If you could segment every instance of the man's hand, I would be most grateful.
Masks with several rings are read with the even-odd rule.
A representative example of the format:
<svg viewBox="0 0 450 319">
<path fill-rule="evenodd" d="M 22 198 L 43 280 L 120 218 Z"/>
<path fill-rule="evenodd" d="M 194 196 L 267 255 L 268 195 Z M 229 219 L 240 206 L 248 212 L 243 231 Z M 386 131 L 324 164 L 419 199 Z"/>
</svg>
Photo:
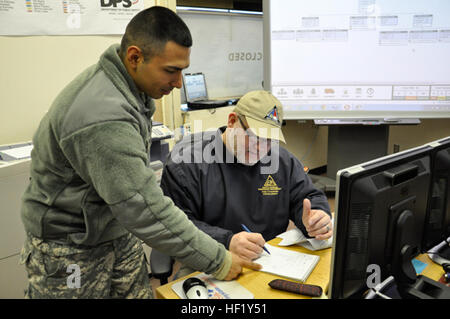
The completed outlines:
<svg viewBox="0 0 450 319">
<path fill-rule="evenodd" d="M 303 202 L 303 208 L 302 221 L 307 231 L 309 236 L 319 240 L 325 240 L 329 238 L 333 235 L 333 231 L 330 216 L 325 212 L 321 210 L 311 210 L 311 203 L 309 199 L 305 198 Z"/>
<path fill-rule="evenodd" d="M 256 259 L 262 252 L 265 241 L 261 234 L 257 233 L 240 232 L 232 236 L 230 241 L 229 250 L 237 255 L 242 258 L 250 261 Z"/>
<path fill-rule="evenodd" d="M 226 281 L 232 280 L 239 276 L 242 272 L 243 267 L 253 270 L 259 270 L 263 267 L 261 265 L 248 260 L 244 259 L 233 253 L 231 253 L 232 257 L 232 264 L 228 273 L 224 280 L 228 280 Z"/>
</svg>

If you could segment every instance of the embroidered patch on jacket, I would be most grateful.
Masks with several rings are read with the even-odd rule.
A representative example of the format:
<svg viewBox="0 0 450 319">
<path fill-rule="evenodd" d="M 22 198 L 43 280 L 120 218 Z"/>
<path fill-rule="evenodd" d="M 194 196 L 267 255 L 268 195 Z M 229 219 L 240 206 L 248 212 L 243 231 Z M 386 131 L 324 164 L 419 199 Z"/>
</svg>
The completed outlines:
<svg viewBox="0 0 450 319">
<path fill-rule="evenodd" d="M 276 106 L 274 106 L 272 110 L 267 114 L 265 118 L 266 118 L 274 122 L 278 125 L 280 125 L 280 120 L 278 116 L 278 111 Z"/>
<path fill-rule="evenodd" d="M 257 189 L 260 191 L 261 191 L 262 195 L 267 196 L 274 195 L 278 195 L 281 188 L 279 187 L 278 186 L 271 175 L 269 175 L 263 187 Z"/>
</svg>

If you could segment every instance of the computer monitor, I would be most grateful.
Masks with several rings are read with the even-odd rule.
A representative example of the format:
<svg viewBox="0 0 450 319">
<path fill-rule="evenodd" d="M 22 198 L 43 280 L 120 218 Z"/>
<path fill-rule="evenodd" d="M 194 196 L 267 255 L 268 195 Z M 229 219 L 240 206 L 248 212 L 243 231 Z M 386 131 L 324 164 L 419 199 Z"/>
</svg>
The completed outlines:
<svg viewBox="0 0 450 319">
<path fill-rule="evenodd" d="M 362 298 L 369 288 L 369 277 L 375 270 L 380 282 L 393 275 L 397 286 L 396 289 L 401 297 L 441 297 L 443 293 L 449 293 L 448 288 L 425 277 L 416 275 L 412 262 L 413 258 L 426 251 L 428 244 L 435 242 L 438 236 L 433 233 L 433 240 L 428 237 L 430 232 L 425 230 L 430 218 L 434 214 L 428 214 L 433 179 L 439 179 L 433 170 L 440 166 L 434 164 L 436 156 L 446 149 L 439 144 L 422 146 L 341 170 L 337 173 L 336 212 L 335 232 L 333 246 L 330 285 L 328 293 L 330 298 Z"/>
<path fill-rule="evenodd" d="M 200 100 L 204 100 L 208 99 L 208 96 L 206 87 L 205 78 L 203 73 L 196 73 L 190 74 L 188 73 L 183 75 L 184 86 L 186 97 L 187 102 L 192 102 Z"/>
<path fill-rule="evenodd" d="M 431 153 L 432 178 L 430 188 L 430 192 L 424 236 L 423 241 L 423 247 L 426 251 L 437 245 L 450 236 L 450 151 L 450 137 L 445 138 L 428 144 L 432 147 Z"/>
</svg>

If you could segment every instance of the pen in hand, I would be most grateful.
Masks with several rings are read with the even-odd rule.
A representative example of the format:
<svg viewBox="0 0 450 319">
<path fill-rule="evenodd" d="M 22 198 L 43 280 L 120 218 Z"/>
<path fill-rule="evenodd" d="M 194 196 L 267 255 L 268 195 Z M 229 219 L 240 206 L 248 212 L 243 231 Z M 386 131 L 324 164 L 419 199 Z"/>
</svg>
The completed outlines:
<svg viewBox="0 0 450 319">
<path fill-rule="evenodd" d="M 250 230 L 250 229 L 243 224 L 241 224 L 241 226 L 244 230 L 245 231 L 249 233 L 253 232 L 251 231 Z M 270 253 L 265 246 L 261 247 L 270 255 Z"/>
</svg>

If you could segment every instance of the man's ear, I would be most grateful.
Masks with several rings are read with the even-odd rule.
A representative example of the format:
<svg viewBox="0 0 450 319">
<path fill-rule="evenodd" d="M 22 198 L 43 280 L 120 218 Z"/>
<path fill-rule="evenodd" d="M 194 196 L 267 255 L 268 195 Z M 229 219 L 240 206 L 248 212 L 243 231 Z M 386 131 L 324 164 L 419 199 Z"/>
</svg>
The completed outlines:
<svg viewBox="0 0 450 319">
<path fill-rule="evenodd" d="M 232 128 L 236 127 L 236 125 L 239 121 L 238 116 L 236 112 L 232 112 L 228 115 L 228 119 L 227 126 L 228 128 Z"/>
<path fill-rule="evenodd" d="M 139 63 L 143 62 L 144 59 L 142 51 L 139 47 L 135 46 L 131 46 L 129 47 L 128 47 L 125 59 L 127 61 L 125 61 L 131 68 L 135 69 Z"/>
</svg>

